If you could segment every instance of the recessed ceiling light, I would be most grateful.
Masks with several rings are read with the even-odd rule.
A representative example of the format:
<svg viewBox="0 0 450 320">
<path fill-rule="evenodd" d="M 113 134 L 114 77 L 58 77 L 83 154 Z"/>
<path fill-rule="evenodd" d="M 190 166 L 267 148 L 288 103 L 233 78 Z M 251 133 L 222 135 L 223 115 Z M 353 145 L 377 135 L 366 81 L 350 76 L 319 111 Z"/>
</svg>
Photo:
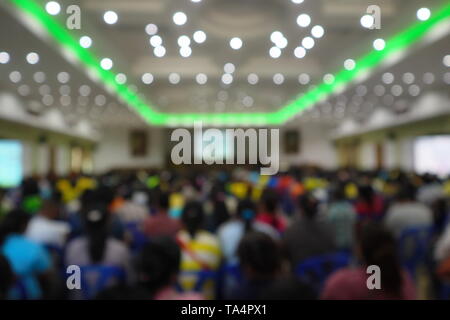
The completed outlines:
<svg viewBox="0 0 450 320">
<path fill-rule="evenodd" d="M 421 8 L 417 10 L 417 14 L 416 14 L 418 19 L 422 21 L 425 21 L 429 19 L 431 15 L 430 9 L 426 8 Z"/>
<path fill-rule="evenodd" d="M 253 106 L 254 101 L 252 97 L 248 96 L 245 96 L 242 101 L 242 102 L 245 107 L 249 107 Z"/>
<path fill-rule="evenodd" d="M 63 84 L 68 82 L 70 78 L 70 75 L 66 72 L 63 71 L 63 72 L 58 73 L 57 75 L 57 79 L 60 83 L 64 83 Z"/>
<path fill-rule="evenodd" d="M 154 48 L 153 52 L 156 57 L 162 57 L 166 54 L 166 50 L 163 46 L 159 46 L 155 48 Z"/>
<path fill-rule="evenodd" d="M 249 83 L 249 84 L 254 85 L 258 84 L 259 78 L 255 73 L 252 73 L 248 75 L 247 79 Z"/>
<path fill-rule="evenodd" d="M 374 87 L 374 92 L 376 96 L 380 96 L 379 97 L 384 95 L 386 90 L 385 91 L 385 87 L 382 85 L 379 84 Z"/>
<path fill-rule="evenodd" d="M 277 40 L 279 41 L 276 42 L 276 46 L 280 48 L 281 49 L 285 49 L 288 44 L 288 40 L 284 37 L 281 38 Z"/>
<path fill-rule="evenodd" d="M 301 27 L 306 27 L 310 25 L 311 21 L 311 19 L 309 15 L 307 14 L 300 14 L 297 18 L 297 24 Z"/>
<path fill-rule="evenodd" d="M 156 34 L 158 32 L 158 28 L 155 24 L 149 23 L 151 24 L 147 24 L 145 28 L 145 32 L 149 35 L 151 36 Z"/>
<path fill-rule="evenodd" d="M 29 86 L 25 84 L 23 84 L 18 87 L 18 93 L 22 96 L 27 96 L 29 95 L 31 91 Z"/>
<path fill-rule="evenodd" d="M 91 47 L 92 43 L 92 39 L 88 36 L 82 36 L 79 41 L 80 44 L 83 48 L 87 48 Z"/>
<path fill-rule="evenodd" d="M 284 81 L 284 76 L 280 73 L 278 73 L 273 76 L 273 82 L 277 85 L 281 85 Z"/>
<path fill-rule="evenodd" d="M 314 47 L 315 42 L 313 38 L 308 36 L 309 37 L 305 37 L 302 41 L 302 46 L 306 49 L 310 49 Z"/>
<path fill-rule="evenodd" d="M 408 91 L 411 96 L 415 97 L 419 95 L 420 93 L 420 87 L 418 85 L 414 84 L 410 86 L 409 85 Z"/>
<path fill-rule="evenodd" d="M 303 73 L 299 75 L 298 80 L 300 84 L 305 85 L 309 83 L 310 81 L 310 76 L 308 74 L 304 73 Z"/>
<path fill-rule="evenodd" d="M 279 31 L 275 31 L 273 32 L 272 32 L 270 36 L 270 40 L 275 44 L 279 42 L 280 40 L 280 39 L 284 38 L 283 34 Z"/>
<path fill-rule="evenodd" d="M 303 3 L 304 0 L 291 0 L 291 2 L 295 4 L 299 4 Z"/>
<path fill-rule="evenodd" d="M 273 58 L 276 59 L 280 57 L 281 55 L 281 49 L 275 46 L 273 47 L 271 47 L 269 51 L 269 55 Z"/>
<path fill-rule="evenodd" d="M 389 84 L 393 83 L 394 79 L 394 75 L 392 73 L 388 72 L 387 72 L 382 75 L 382 79 L 383 83 L 388 84 Z"/>
<path fill-rule="evenodd" d="M 110 70 L 113 66 L 113 61 L 109 58 L 103 58 L 100 63 L 101 67 L 105 70 Z"/>
<path fill-rule="evenodd" d="M 196 75 L 196 79 L 197 83 L 201 85 L 206 84 L 207 80 L 207 75 L 203 73 L 200 73 Z"/>
<path fill-rule="evenodd" d="M 34 52 L 31 52 L 27 54 L 26 59 L 29 64 L 34 64 L 38 63 L 39 59 L 39 55 L 38 54 Z"/>
<path fill-rule="evenodd" d="M 325 32 L 323 27 L 319 25 L 315 25 L 311 30 L 311 33 L 313 37 L 317 38 L 321 38 L 324 34 L 324 32 Z"/>
<path fill-rule="evenodd" d="M 379 38 L 379 39 L 374 40 L 373 45 L 374 49 L 378 51 L 380 51 L 384 49 L 385 47 L 385 41 L 383 39 Z"/>
<path fill-rule="evenodd" d="M 323 80 L 325 84 L 332 84 L 334 81 L 334 76 L 331 74 L 326 74 L 325 76 L 324 74 Z"/>
<path fill-rule="evenodd" d="M 222 75 L 221 79 L 223 83 L 227 85 L 232 83 L 233 79 L 233 76 L 231 74 L 227 73 L 226 73 Z"/>
<path fill-rule="evenodd" d="M 234 64 L 230 63 L 226 63 L 224 66 L 224 71 L 227 73 L 233 73 L 235 71 L 235 67 Z"/>
<path fill-rule="evenodd" d="M 102 106 L 106 104 L 106 99 L 104 95 L 97 95 L 94 100 L 96 105 L 98 106 Z"/>
<path fill-rule="evenodd" d="M 300 47 L 295 48 L 294 53 L 295 57 L 296 57 L 300 59 L 304 57 L 305 57 L 306 53 L 306 51 L 303 47 L 299 46 Z"/>
<path fill-rule="evenodd" d="M 409 72 L 405 73 L 404 72 L 402 79 L 405 84 L 412 84 L 414 82 L 415 78 L 414 74 L 413 74 Z"/>
<path fill-rule="evenodd" d="M 47 106 L 48 106 L 52 105 L 54 101 L 53 96 L 52 96 L 48 94 L 44 95 L 43 95 L 42 99 L 42 103 Z"/>
<path fill-rule="evenodd" d="M 118 73 L 115 78 L 115 79 L 118 84 L 122 84 L 126 83 L 127 79 L 126 75 L 122 73 Z"/>
<path fill-rule="evenodd" d="M 118 20 L 118 16 L 116 12 L 112 11 L 106 11 L 103 16 L 104 20 L 107 24 L 115 24 Z"/>
<path fill-rule="evenodd" d="M 153 35 L 155 36 L 150 37 L 150 43 L 153 47 L 157 47 L 161 46 L 163 41 L 162 42 L 162 38 L 158 35 Z"/>
<path fill-rule="evenodd" d="M 59 93 L 62 95 L 69 95 L 71 91 L 70 86 L 66 85 L 61 85 L 59 89 Z"/>
<path fill-rule="evenodd" d="M 435 77 L 433 73 L 428 72 L 423 75 L 423 82 L 426 84 L 430 84 L 434 83 L 435 79 Z"/>
<path fill-rule="evenodd" d="M 346 59 L 344 62 L 344 68 L 347 70 L 353 70 L 355 68 L 356 64 L 354 60 L 352 59 Z"/>
<path fill-rule="evenodd" d="M 10 55 L 6 52 L 0 52 L 0 62 L 1 64 L 5 64 L 9 62 L 10 58 Z"/>
<path fill-rule="evenodd" d="M 243 44 L 242 40 L 238 37 L 235 37 L 230 40 L 230 47 L 235 50 L 237 50 L 241 48 Z"/>
<path fill-rule="evenodd" d="M 403 88 L 399 85 L 393 85 L 391 89 L 392 96 L 393 95 L 397 97 L 400 96 L 403 92 Z"/>
<path fill-rule="evenodd" d="M 199 31 L 194 32 L 193 37 L 194 41 L 200 44 L 204 42 L 205 42 L 206 38 L 207 38 L 206 33 L 201 30 L 197 30 Z"/>
<path fill-rule="evenodd" d="M 450 55 L 446 55 L 445 57 L 444 55 L 443 62 L 444 66 L 449 67 L 450 67 Z"/>
<path fill-rule="evenodd" d="M 173 16 L 173 20 L 176 25 L 184 25 L 187 21 L 187 17 L 185 13 L 181 12 L 176 12 Z"/>
<path fill-rule="evenodd" d="M 48 13 L 52 15 L 56 15 L 60 13 L 61 8 L 59 3 L 55 1 L 50 1 L 49 3 L 48 1 L 45 7 L 45 8 Z"/>
<path fill-rule="evenodd" d="M 192 49 L 191 48 L 187 46 L 188 47 L 181 47 L 179 51 L 181 56 L 185 58 L 189 57 L 192 53 Z"/>
<path fill-rule="evenodd" d="M 190 45 L 191 41 L 189 37 L 185 35 L 183 35 L 179 37 L 177 42 L 180 47 L 186 47 Z"/>
<path fill-rule="evenodd" d="M 154 78 L 153 75 L 151 73 L 144 73 L 141 78 L 141 79 L 143 83 L 149 85 L 147 84 L 151 84 L 154 80 Z"/>
<path fill-rule="evenodd" d="M 85 97 L 89 95 L 91 92 L 91 88 L 87 85 L 82 85 L 81 87 L 80 85 L 79 91 L 80 95 Z"/>
<path fill-rule="evenodd" d="M 177 73 L 170 73 L 169 76 L 169 82 L 172 84 L 178 84 L 180 82 L 181 78 L 179 74 Z"/>
<path fill-rule="evenodd" d="M 360 22 L 363 27 L 369 29 L 374 25 L 375 21 L 374 17 L 372 15 L 366 14 L 361 17 Z"/>
<path fill-rule="evenodd" d="M 39 83 L 43 83 L 45 81 L 46 77 L 44 72 L 40 71 L 39 71 L 35 73 L 34 72 L 33 78 L 35 81 L 35 82 Z"/>
</svg>

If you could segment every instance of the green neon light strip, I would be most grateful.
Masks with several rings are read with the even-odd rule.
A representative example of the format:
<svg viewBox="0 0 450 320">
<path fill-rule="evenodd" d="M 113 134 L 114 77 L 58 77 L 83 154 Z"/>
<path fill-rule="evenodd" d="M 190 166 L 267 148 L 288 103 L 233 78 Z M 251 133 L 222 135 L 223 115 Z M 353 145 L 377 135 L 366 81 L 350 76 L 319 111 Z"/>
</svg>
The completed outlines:
<svg viewBox="0 0 450 320">
<path fill-rule="evenodd" d="M 450 3 L 444 6 L 433 14 L 427 21 L 420 21 L 386 41 L 385 49 L 379 51 L 373 50 L 359 60 L 355 60 L 357 66 L 352 70 L 344 69 L 334 75 L 334 82 L 330 84 L 322 83 L 305 93 L 277 111 L 270 113 L 178 113 L 165 113 L 156 111 L 154 107 L 142 100 L 125 85 L 119 84 L 115 81 L 115 72 L 104 70 L 100 67 L 100 60 L 87 49 L 81 47 L 78 42 L 66 28 L 46 12 L 43 4 L 38 4 L 36 0 L 9 0 L 12 4 L 38 21 L 47 32 L 64 48 L 70 51 L 78 60 L 86 68 L 96 75 L 105 86 L 111 89 L 125 102 L 150 124 L 157 125 L 182 125 L 191 124 L 195 121 L 202 121 L 204 125 L 277 125 L 283 123 L 300 112 L 312 106 L 321 100 L 344 87 L 365 72 L 369 72 L 389 59 L 392 55 L 408 48 L 420 40 L 436 25 L 450 18 Z"/>
</svg>

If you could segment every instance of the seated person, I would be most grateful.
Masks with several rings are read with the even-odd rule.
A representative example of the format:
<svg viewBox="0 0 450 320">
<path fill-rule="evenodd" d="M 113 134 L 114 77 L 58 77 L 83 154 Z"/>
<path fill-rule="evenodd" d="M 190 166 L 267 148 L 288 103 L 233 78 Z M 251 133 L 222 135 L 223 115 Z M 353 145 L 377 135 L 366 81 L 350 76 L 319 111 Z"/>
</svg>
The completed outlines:
<svg viewBox="0 0 450 320">
<path fill-rule="evenodd" d="M 168 213 L 169 207 L 169 193 L 160 193 L 157 197 L 157 212 L 153 215 L 148 217 L 144 222 L 144 232 L 147 236 L 151 238 L 155 237 L 166 236 L 175 237 L 178 232 L 181 228 L 181 223 L 176 219 L 171 218 Z"/>
<path fill-rule="evenodd" d="M 372 222 L 361 226 L 357 233 L 355 250 L 362 265 L 354 268 L 346 268 L 339 270 L 330 276 L 326 282 L 322 294 L 322 299 L 341 300 L 383 300 L 390 299 L 407 300 L 416 298 L 414 285 L 409 275 L 401 266 L 397 258 L 397 250 L 395 238 L 382 225 Z M 380 288 L 368 289 L 368 278 L 372 275 L 366 271 L 368 266 L 378 266 L 380 270 Z"/>
<path fill-rule="evenodd" d="M 292 268 L 296 268 L 298 264 L 309 258 L 336 251 L 335 240 L 335 235 L 331 227 L 327 221 L 320 220 L 318 216 L 318 201 L 310 194 L 306 194 L 299 198 L 299 203 L 300 215 L 289 227 L 283 235 L 283 248 L 290 262 Z"/>
</svg>

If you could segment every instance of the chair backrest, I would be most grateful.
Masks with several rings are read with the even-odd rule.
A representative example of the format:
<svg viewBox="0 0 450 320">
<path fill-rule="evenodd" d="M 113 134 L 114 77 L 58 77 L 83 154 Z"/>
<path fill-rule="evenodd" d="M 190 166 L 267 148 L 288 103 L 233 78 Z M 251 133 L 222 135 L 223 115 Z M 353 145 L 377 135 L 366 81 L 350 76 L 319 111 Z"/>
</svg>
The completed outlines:
<svg viewBox="0 0 450 320">
<path fill-rule="evenodd" d="M 130 223 L 125 224 L 125 229 L 130 233 L 132 238 L 131 249 L 135 251 L 140 250 L 149 240 L 146 234 L 141 231 L 139 224 L 134 222 L 130 222 Z"/>
<path fill-rule="evenodd" d="M 89 265 L 85 266 L 81 266 L 81 288 L 82 294 L 84 299 L 91 299 L 95 297 L 95 295 L 107 287 L 111 281 L 115 280 L 119 282 L 125 282 L 126 278 L 125 271 L 121 268 L 116 266 L 100 265 Z M 91 278 L 89 280 L 90 276 L 94 278 L 94 283 Z"/>
<path fill-rule="evenodd" d="M 200 293 L 203 291 L 205 283 L 210 280 L 214 281 L 214 283 L 217 283 L 218 278 L 219 274 L 217 271 L 209 270 L 202 270 L 198 271 L 184 271 L 180 273 L 180 277 L 187 276 L 192 276 L 196 278 L 196 280 L 192 290 L 191 291 L 195 292 Z M 185 291 L 181 284 L 177 282 L 176 288 L 177 286 L 177 290 L 181 292 Z"/>
<path fill-rule="evenodd" d="M 351 258 L 351 254 L 347 251 L 343 251 L 334 253 L 326 254 L 310 258 L 302 262 L 297 266 L 295 270 L 295 274 L 314 287 L 314 289 L 319 290 L 321 289 L 327 277 L 331 274 L 339 269 L 346 267 L 350 264 Z"/>
<path fill-rule="evenodd" d="M 410 272 L 411 276 L 415 278 L 417 267 L 422 264 L 426 263 L 428 252 L 430 245 L 431 238 L 433 234 L 433 228 L 428 226 L 422 226 L 420 227 L 412 227 L 404 230 L 401 234 L 399 238 L 398 245 L 398 252 L 400 260 L 404 267 Z"/>
</svg>

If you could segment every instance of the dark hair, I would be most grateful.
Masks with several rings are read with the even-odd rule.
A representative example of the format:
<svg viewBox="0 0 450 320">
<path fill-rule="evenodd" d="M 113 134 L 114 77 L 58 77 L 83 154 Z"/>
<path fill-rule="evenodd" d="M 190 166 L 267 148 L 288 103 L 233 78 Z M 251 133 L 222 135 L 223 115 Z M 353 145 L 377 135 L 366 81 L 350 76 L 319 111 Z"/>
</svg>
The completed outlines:
<svg viewBox="0 0 450 320">
<path fill-rule="evenodd" d="M 275 213 L 276 210 L 278 206 L 278 199 L 277 195 L 274 190 L 270 189 L 266 189 L 263 193 L 262 198 L 262 202 L 264 206 L 268 213 Z"/>
<path fill-rule="evenodd" d="M 281 250 L 279 246 L 271 237 L 266 234 L 261 232 L 251 231 L 243 237 L 238 247 L 237 253 L 241 265 L 245 270 L 246 268 L 252 272 L 256 277 L 273 277 L 277 271 L 279 271 L 281 264 Z"/>
<path fill-rule="evenodd" d="M 94 263 L 100 262 L 103 258 L 107 240 L 109 232 L 108 233 L 109 221 L 109 213 L 107 210 L 107 206 L 104 204 L 98 203 L 100 204 L 91 204 L 82 209 L 83 218 L 86 234 L 88 241 L 88 247 L 90 259 Z"/>
<path fill-rule="evenodd" d="M 318 202 L 311 194 L 307 193 L 307 194 L 300 196 L 298 201 L 299 207 L 303 215 L 309 219 L 313 219 L 316 215 L 318 208 Z"/>
<path fill-rule="evenodd" d="M 0 300 L 6 299 L 9 290 L 13 284 L 15 279 L 15 276 L 9 262 L 5 256 L 1 255 L 0 256 Z"/>
<path fill-rule="evenodd" d="M 150 292 L 152 296 L 160 289 L 171 284 L 171 280 L 179 271 L 181 255 L 179 246 L 177 244 L 172 238 L 164 237 L 152 239 L 152 241 L 144 246 L 136 261 L 136 268 L 138 272 L 139 280 L 140 284 L 146 288 Z"/>
<path fill-rule="evenodd" d="M 359 230 L 358 239 L 362 254 L 362 257 L 366 265 L 378 265 L 382 271 L 381 283 L 383 289 L 396 295 L 400 295 L 402 283 L 402 274 L 401 267 L 398 261 L 396 243 L 395 239 L 391 233 L 384 228 L 381 224 L 373 222 L 368 222 L 361 226 Z"/>
<path fill-rule="evenodd" d="M 417 190 L 415 186 L 414 186 L 410 183 L 403 183 L 399 185 L 399 189 L 397 193 L 396 198 L 401 201 L 410 200 L 414 200 L 416 197 Z"/>
<path fill-rule="evenodd" d="M 165 210 L 169 209 L 169 197 L 170 197 L 169 193 L 165 192 L 160 192 L 158 196 L 158 207 L 161 209 Z"/>
<path fill-rule="evenodd" d="M 363 185 L 358 188 L 358 194 L 361 200 L 368 204 L 372 205 L 374 198 L 374 192 L 373 188 L 369 185 Z"/>
<path fill-rule="evenodd" d="M 203 207 L 201 203 L 196 201 L 192 201 L 187 203 L 183 209 L 181 219 L 191 237 L 194 238 L 197 232 L 201 227 L 203 223 L 204 219 L 204 214 Z"/>
<path fill-rule="evenodd" d="M 245 225 L 245 232 L 251 231 L 252 227 L 252 223 L 256 215 L 256 206 L 254 202 L 248 199 L 244 199 L 239 202 L 237 208 L 237 216 L 244 221 Z"/>
<path fill-rule="evenodd" d="M 276 281 L 272 284 L 268 286 L 263 288 L 258 298 L 262 300 L 313 300 L 317 299 L 317 295 L 311 287 L 302 281 L 298 277 L 292 276 L 284 277 Z"/>
<path fill-rule="evenodd" d="M 31 216 L 22 210 L 13 210 L 6 214 L 2 221 L 0 225 L 0 246 L 4 242 L 9 235 L 13 233 L 23 233 L 27 226 Z"/>
<path fill-rule="evenodd" d="M 228 220 L 230 216 L 229 213 L 228 209 L 224 201 L 216 200 L 213 203 L 213 221 L 214 227 L 215 229 L 221 225 L 223 223 Z"/>
<path fill-rule="evenodd" d="M 345 188 L 346 187 L 342 184 L 339 184 L 334 187 L 331 192 L 333 202 L 334 201 L 341 201 L 346 199 Z"/>
</svg>

